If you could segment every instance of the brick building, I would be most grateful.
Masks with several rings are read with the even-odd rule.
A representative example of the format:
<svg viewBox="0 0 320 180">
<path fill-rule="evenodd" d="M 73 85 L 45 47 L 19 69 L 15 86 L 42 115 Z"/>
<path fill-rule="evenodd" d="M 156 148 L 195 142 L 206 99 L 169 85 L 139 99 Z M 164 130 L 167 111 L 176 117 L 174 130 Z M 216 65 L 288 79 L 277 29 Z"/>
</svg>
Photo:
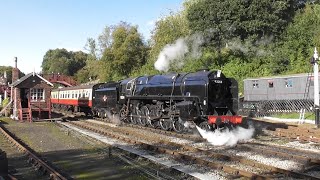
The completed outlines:
<svg viewBox="0 0 320 180">
<path fill-rule="evenodd" d="M 41 76 L 35 73 L 30 73 L 18 79 L 19 73 L 17 66 L 17 59 L 15 59 L 15 66 L 12 71 L 12 84 L 10 85 L 13 89 L 13 117 L 22 121 L 31 121 L 35 118 L 41 119 L 46 118 L 51 118 L 51 108 L 50 99 L 51 89 L 53 88 L 53 84 L 48 81 Z"/>
</svg>

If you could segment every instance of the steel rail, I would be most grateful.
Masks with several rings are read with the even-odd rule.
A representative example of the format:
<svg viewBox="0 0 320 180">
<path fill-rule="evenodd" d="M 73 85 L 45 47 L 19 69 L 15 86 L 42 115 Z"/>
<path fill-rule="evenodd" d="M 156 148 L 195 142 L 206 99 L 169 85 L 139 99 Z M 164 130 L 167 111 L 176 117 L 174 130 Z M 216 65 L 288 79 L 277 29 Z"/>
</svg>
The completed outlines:
<svg viewBox="0 0 320 180">
<path fill-rule="evenodd" d="M 30 163 L 31 162 L 35 162 L 36 166 L 37 169 L 42 171 L 43 173 L 48 172 L 50 177 L 50 179 L 61 180 L 65 180 L 69 179 L 65 177 L 60 173 L 56 170 L 54 169 L 50 166 L 44 161 L 32 152 L 32 150 L 26 146 L 22 145 L 23 143 L 16 140 L 8 130 L 1 125 L 0 126 L 0 132 L 12 143 L 17 147 L 19 151 L 21 151 L 26 154 L 29 158 Z"/>
</svg>

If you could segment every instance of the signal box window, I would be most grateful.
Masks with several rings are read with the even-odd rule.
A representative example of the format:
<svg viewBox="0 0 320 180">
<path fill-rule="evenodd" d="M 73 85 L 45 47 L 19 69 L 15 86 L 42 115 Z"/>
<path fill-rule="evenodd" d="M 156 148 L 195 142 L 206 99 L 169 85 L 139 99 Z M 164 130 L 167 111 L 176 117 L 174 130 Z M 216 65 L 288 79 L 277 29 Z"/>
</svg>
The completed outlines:
<svg viewBox="0 0 320 180">
<path fill-rule="evenodd" d="M 40 101 L 44 100 L 45 95 L 43 94 L 45 93 L 44 90 L 45 89 L 31 89 L 30 93 L 31 95 L 31 101 Z"/>
<path fill-rule="evenodd" d="M 258 80 L 254 80 L 252 81 L 253 83 L 253 88 L 259 88 Z"/>
<path fill-rule="evenodd" d="M 285 79 L 285 85 L 288 89 L 289 88 L 293 87 L 293 83 L 292 79 Z"/>
<path fill-rule="evenodd" d="M 273 80 L 268 80 L 268 84 L 269 88 L 273 88 L 274 87 L 274 83 Z"/>
</svg>

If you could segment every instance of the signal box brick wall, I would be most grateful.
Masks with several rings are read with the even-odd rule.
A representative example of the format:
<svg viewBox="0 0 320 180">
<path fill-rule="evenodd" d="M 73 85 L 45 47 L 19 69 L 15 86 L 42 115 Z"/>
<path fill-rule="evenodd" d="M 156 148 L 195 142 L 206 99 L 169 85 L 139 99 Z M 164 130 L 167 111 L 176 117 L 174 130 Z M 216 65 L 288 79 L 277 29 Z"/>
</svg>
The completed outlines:
<svg viewBox="0 0 320 180">
<path fill-rule="evenodd" d="M 19 79 L 19 69 L 17 68 L 13 68 L 12 71 L 12 82 L 14 82 Z"/>
</svg>

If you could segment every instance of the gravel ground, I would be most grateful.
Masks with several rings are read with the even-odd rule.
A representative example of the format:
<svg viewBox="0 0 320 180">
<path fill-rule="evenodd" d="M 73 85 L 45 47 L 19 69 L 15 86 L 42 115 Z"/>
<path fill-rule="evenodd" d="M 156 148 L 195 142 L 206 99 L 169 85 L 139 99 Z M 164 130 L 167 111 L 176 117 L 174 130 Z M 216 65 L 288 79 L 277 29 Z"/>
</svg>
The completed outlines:
<svg viewBox="0 0 320 180">
<path fill-rule="evenodd" d="M 160 154 L 148 151 L 141 149 L 135 145 L 131 145 L 123 142 L 120 142 L 111 138 L 106 137 L 86 130 L 82 130 L 71 126 L 69 127 L 72 128 L 82 133 L 84 133 L 99 140 L 120 148 L 126 150 L 144 157 L 149 159 L 152 161 L 160 163 L 165 166 L 172 167 L 177 170 L 181 171 L 192 176 L 199 177 L 197 178 L 202 177 L 199 179 L 227 179 L 221 175 L 218 174 L 222 172 L 213 171 L 211 168 L 209 172 L 207 168 L 199 168 L 199 166 L 182 164 L 179 162 L 175 161 L 173 157 L 172 156 Z M 186 179 L 185 177 L 181 178 L 181 177 L 177 179 Z"/>
<path fill-rule="evenodd" d="M 256 143 L 260 143 L 266 145 L 277 147 L 287 147 L 304 151 L 309 152 L 310 152 L 311 156 L 313 154 L 317 154 L 313 156 L 320 158 L 320 145 L 317 143 L 310 142 L 302 143 L 298 141 L 291 141 L 284 139 L 286 138 L 281 138 L 269 136 L 265 136 L 257 136 L 254 140 L 253 138 L 250 142 Z M 308 154 L 305 155 L 308 156 Z"/>
<path fill-rule="evenodd" d="M 234 147 L 214 146 L 206 142 L 195 143 L 189 140 L 179 138 L 175 138 L 150 132 L 143 132 L 145 131 L 140 129 L 136 130 L 141 134 L 151 134 L 155 136 L 159 136 L 159 139 L 165 139 L 171 142 L 182 144 L 188 144 L 194 147 L 205 150 L 209 150 L 215 152 L 220 152 L 218 153 L 240 156 L 264 164 L 288 170 L 301 171 L 304 167 L 304 165 L 296 161 L 278 157 L 275 157 L 271 155 L 265 155 L 258 152 L 246 151 L 240 148 Z M 260 143 L 264 145 L 269 145 L 266 149 L 276 150 L 279 146 L 288 147 L 302 150 L 306 150 L 310 152 L 310 155 L 306 154 L 304 155 L 311 158 L 319 158 L 320 156 L 319 151 L 320 153 L 319 146 L 314 143 L 305 143 L 293 142 L 286 140 L 282 138 L 275 138 L 271 136 L 259 135 L 252 139 L 246 142 L 255 142 Z M 232 164 L 224 163 L 227 165 L 239 168 L 239 169 L 248 170 L 257 174 L 266 172 L 258 170 L 253 168 L 236 163 L 230 163 Z M 307 174 L 319 176 L 320 173 L 314 170 Z M 96 123 L 103 125 L 108 125 L 108 123 L 101 122 L 97 121 L 90 121 Z M 286 152 L 285 150 L 280 152 Z M 130 131 L 135 131 L 131 129 Z M 246 144 L 245 142 L 241 144 Z M 297 154 L 300 155 L 304 154 Z"/>
<path fill-rule="evenodd" d="M 0 119 L 4 124 L 7 129 L 8 129 L 21 139 L 33 149 L 41 154 L 46 159 L 52 162 L 57 167 L 61 169 L 75 179 L 150 179 L 150 176 L 143 172 L 139 166 L 139 168 L 135 165 L 130 165 L 122 160 L 117 156 L 126 156 L 128 155 L 120 151 L 112 150 L 112 154 L 109 158 L 108 146 L 91 138 L 57 126 L 53 123 L 45 123 L 41 122 L 35 123 L 21 123 L 5 118 Z M 18 163 L 11 165 L 15 167 L 22 166 L 25 162 L 18 159 L 13 159 L 10 154 L 10 161 Z M 148 167 L 152 166 L 150 163 L 141 161 L 142 166 Z M 35 177 L 25 179 L 40 179 Z M 8 153 L 13 150 L 7 149 Z M 1 145 L 1 149 L 5 150 Z"/>
<path fill-rule="evenodd" d="M 252 152 L 246 152 L 235 150 L 228 150 L 228 153 L 243 157 L 247 158 L 248 159 L 253 160 L 257 162 L 259 162 L 263 164 L 269 165 L 283 169 L 290 170 L 300 171 L 303 167 L 303 164 L 298 163 L 292 160 L 289 160 L 271 156 L 266 155 L 262 155 L 258 153 Z"/>
</svg>

